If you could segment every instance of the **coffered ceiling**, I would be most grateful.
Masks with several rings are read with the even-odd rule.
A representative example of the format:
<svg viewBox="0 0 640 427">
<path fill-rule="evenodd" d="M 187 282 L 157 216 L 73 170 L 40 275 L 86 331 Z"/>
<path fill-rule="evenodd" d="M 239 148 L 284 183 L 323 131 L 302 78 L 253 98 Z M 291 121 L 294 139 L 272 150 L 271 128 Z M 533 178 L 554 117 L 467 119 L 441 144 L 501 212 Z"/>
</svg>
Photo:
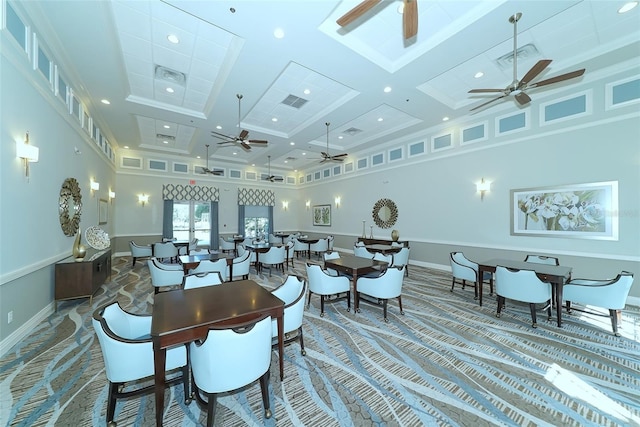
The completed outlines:
<svg viewBox="0 0 640 427">
<path fill-rule="evenodd" d="M 359 3 L 351 0 L 121 1 L 48 1 L 27 2 L 24 6 L 45 34 L 44 40 L 111 143 L 121 153 L 127 150 L 194 159 L 200 155 L 204 164 L 205 144 L 211 144 L 209 165 L 265 165 L 270 154 L 272 168 L 285 171 L 316 165 L 327 144 L 327 121 L 330 153 L 357 153 L 399 138 L 408 138 L 441 123 L 445 116 L 454 119 L 470 115 L 469 110 L 490 98 L 467 93 L 472 88 L 504 88 L 513 80 L 513 27 L 507 19 L 517 11 L 523 14 L 518 26 L 518 73 L 520 77 L 540 59 L 554 60 L 538 79 L 544 79 L 580 68 L 587 68 L 584 77 L 544 88 L 545 96 L 588 78 L 590 74 L 640 58 L 640 7 L 622 15 L 617 12 L 624 2 L 575 0 L 505 1 L 418 0 L 419 26 L 417 37 L 403 41 L 400 1 L 384 0 L 347 28 L 340 28 L 335 20 Z M 234 144 L 219 145 L 211 131 L 236 136 L 243 129 L 249 131 L 249 139 L 269 140 L 268 147 L 253 147 L 249 153 Z M 543 89 L 531 90 L 532 104 Z M 514 109 L 521 108 L 511 98 L 504 99 Z M 110 105 L 100 103 L 108 98 Z"/>
</svg>

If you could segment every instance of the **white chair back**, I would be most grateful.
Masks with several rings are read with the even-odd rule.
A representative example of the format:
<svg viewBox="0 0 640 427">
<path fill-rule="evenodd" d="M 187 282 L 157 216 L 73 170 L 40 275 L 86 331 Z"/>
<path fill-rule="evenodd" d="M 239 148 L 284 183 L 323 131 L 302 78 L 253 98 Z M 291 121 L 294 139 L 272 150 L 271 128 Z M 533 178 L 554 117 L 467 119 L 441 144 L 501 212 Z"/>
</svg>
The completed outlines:
<svg viewBox="0 0 640 427">
<path fill-rule="evenodd" d="M 393 264 L 394 256 L 393 254 L 387 254 L 385 255 L 381 253 L 377 252 L 373 254 L 373 260 L 387 262 L 390 267 Z"/>
<path fill-rule="evenodd" d="M 357 257 L 365 258 L 369 259 L 373 259 L 374 255 L 374 254 L 370 252 L 363 246 L 354 246 L 354 255 Z"/>
<path fill-rule="evenodd" d="M 350 291 L 350 280 L 346 277 L 339 276 L 337 277 L 331 276 L 322 269 L 320 265 L 306 263 L 306 267 L 309 290 L 313 293 L 320 295 L 331 295 Z"/>
<path fill-rule="evenodd" d="M 228 278 L 228 269 L 227 262 L 226 258 L 221 258 L 215 261 L 207 260 L 202 260 L 196 268 L 190 270 L 190 273 L 217 272 L 221 272 L 220 273 L 223 278 Z"/>
<path fill-rule="evenodd" d="M 466 258 L 462 252 L 450 252 L 450 263 L 453 277 L 460 280 L 468 280 L 473 282 L 477 281 L 478 268 L 478 264 L 471 261 Z"/>
<path fill-rule="evenodd" d="M 281 285 L 272 291 L 272 294 L 276 296 L 283 301 L 285 305 L 284 320 L 284 333 L 289 333 L 299 329 L 302 325 L 304 309 L 304 300 L 306 284 L 304 279 L 290 274 Z M 277 323 L 276 319 L 272 319 L 272 337 L 278 337 Z"/>
<path fill-rule="evenodd" d="M 171 242 L 163 242 L 161 243 L 155 243 L 153 247 L 153 256 L 159 259 L 163 259 L 167 258 L 174 259 L 178 256 L 178 250 L 176 246 Z"/>
<path fill-rule="evenodd" d="M 175 264 L 171 265 L 160 263 L 155 256 L 146 261 L 150 272 L 151 282 L 153 286 L 157 288 L 160 287 L 177 285 L 181 284 L 184 274 L 182 266 Z"/>
<path fill-rule="evenodd" d="M 409 253 L 410 249 L 408 247 L 404 247 L 398 252 L 393 254 L 393 266 L 404 266 L 408 265 L 409 257 Z"/>
<path fill-rule="evenodd" d="M 211 271 L 210 272 L 194 273 L 189 274 L 184 276 L 182 284 L 183 289 L 190 289 L 203 287 L 208 286 L 214 286 L 223 283 L 223 279 L 219 271 Z"/>
<path fill-rule="evenodd" d="M 248 279 L 250 266 L 250 258 L 251 252 L 245 251 L 239 256 L 233 259 L 233 274 L 235 278 L 241 276 L 245 279 Z M 231 281 L 234 278 L 230 278 Z"/>
<path fill-rule="evenodd" d="M 403 267 L 388 267 L 383 273 L 376 277 L 372 278 L 364 277 L 358 278 L 357 285 L 358 292 L 364 294 L 380 299 L 386 299 L 395 298 L 401 295 L 404 273 Z"/>
<path fill-rule="evenodd" d="M 551 299 L 551 284 L 543 282 L 537 277 L 535 271 L 529 270 L 515 270 L 506 268 L 502 266 L 496 266 L 496 295 L 509 299 L 529 303 L 545 303 Z"/>
<path fill-rule="evenodd" d="M 341 258 L 339 252 L 335 251 L 331 252 L 324 252 L 323 257 L 324 261 Z M 328 268 L 324 268 L 328 275 L 334 276 L 338 276 L 339 274 L 336 270 Z"/>
</svg>

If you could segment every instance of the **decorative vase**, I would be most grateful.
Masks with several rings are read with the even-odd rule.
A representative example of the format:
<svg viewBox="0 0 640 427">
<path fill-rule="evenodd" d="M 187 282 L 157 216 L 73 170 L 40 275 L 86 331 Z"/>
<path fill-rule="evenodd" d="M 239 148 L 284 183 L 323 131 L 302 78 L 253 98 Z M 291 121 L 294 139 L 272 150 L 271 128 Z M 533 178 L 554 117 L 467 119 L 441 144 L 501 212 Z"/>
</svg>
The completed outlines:
<svg viewBox="0 0 640 427">
<path fill-rule="evenodd" d="M 363 220 L 362 223 L 363 221 L 363 228 L 362 237 L 363 239 L 366 238 L 365 223 L 366 221 Z"/>
<path fill-rule="evenodd" d="M 398 241 L 399 237 L 399 233 L 398 230 L 394 229 L 393 229 L 391 233 L 391 237 L 394 242 Z"/>
<path fill-rule="evenodd" d="M 86 248 L 85 246 L 81 244 L 81 230 L 79 229 L 77 233 L 76 238 L 73 245 L 72 252 L 73 255 L 76 260 L 81 260 L 85 257 L 86 253 Z"/>
<path fill-rule="evenodd" d="M 373 225 L 371 225 L 370 228 L 370 239 L 373 239 Z"/>
</svg>

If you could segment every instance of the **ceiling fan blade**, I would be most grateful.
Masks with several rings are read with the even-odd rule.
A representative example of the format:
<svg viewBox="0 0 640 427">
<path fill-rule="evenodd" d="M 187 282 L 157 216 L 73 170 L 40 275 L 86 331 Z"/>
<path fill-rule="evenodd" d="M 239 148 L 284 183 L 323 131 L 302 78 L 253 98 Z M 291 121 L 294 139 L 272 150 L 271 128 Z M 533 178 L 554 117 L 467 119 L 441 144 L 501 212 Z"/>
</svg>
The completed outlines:
<svg viewBox="0 0 640 427">
<path fill-rule="evenodd" d="M 418 21 L 417 0 L 404 0 L 403 19 L 403 34 L 405 40 L 410 38 L 416 36 L 418 29 Z"/>
<path fill-rule="evenodd" d="M 220 139 L 231 140 L 235 139 L 234 138 L 227 135 L 223 134 L 213 131 L 211 131 L 211 135 Z"/>
<path fill-rule="evenodd" d="M 552 61 L 553 60 L 544 59 L 546 60 L 539 60 L 525 75 L 520 81 L 517 86 L 518 90 L 519 89 L 526 87 L 528 83 L 538 76 L 541 72 L 545 70 Z"/>
<path fill-rule="evenodd" d="M 251 151 L 251 147 L 247 143 L 243 142 L 239 142 L 240 146 L 247 152 L 249 152 Z"/>
<path fill-rule="evenodd" d="M 239 133 L 238 139 L 244 140 L 247 137 L 249 133 L 249 131 L 245 130 L 241 130 L 240 135 Z"/>
<path fill-rule="evenodd" d="M 363 15 L 372 8 L 378 4 L 381 0 L 364 0 L 359 4 L 355 7 L 350 10 L 335 22 L 342 27 L 348 25 Z"/>
<path fill-rule="evenodd" d="M 325 152 L 321 152 L 321 155 L 324 157 L 322 158 L 327 158 L 330 156 Z"/>
<path fill-rule="evenodd" d="M 568 73 L 564 74 L 534 83 L 528 86 L 531 88 L 538 87 L 547 85 L 578 77 L 583 75 L 586 69 L 581 69 Z"/>
<path fill-rule="evenodd" d="M 253 145 L 267 145 L 268 143 L 268 141 L 264 140 L 248 140 L 247 142 L 251 143 Z"/>
<path fill-rule="evenodd" d="M 339 154 L 331 156 L 333 158 L 339 158 L 348 156 L 348 154 L 346 153 L 341 153 L 343 154 Z"/>
<path fill-rule="evenodd" d="M 507 94 L 494 98 L 489 101 L 479 105 L 475 107 L 470 110 L 471 111 L 477 110 L 483 107 L 496 101 L 506 97 L 508 95 L 505 95 Z"/>
<path fill-rule="evenodd" d="M 514 97 L 517 102 L 521 105 L 525 105 L 531 102 L 531 98 L 524 92 L 521 91 L 521 92 L 515 95 Z"/>
<path fill-rule="evenodd" d="M 473 89 L 468 92 L 469 93 L 491 93 L 504 92 L 504 89 Z"/>
</svg>

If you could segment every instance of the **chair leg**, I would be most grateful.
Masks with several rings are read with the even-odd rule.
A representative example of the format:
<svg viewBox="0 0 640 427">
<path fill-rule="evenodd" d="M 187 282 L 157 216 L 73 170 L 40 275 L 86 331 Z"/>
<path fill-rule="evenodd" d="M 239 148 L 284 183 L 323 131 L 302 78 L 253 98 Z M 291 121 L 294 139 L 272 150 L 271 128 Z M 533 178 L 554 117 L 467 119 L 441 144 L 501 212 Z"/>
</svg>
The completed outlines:
<svg viewBox="0 0 640 427">
<path fill-rule="evenodd" d="M 191 390 L 190 374 L 190 370 L 191 372 L 189 359 L 187 359 L 187 363 L 182 368 L 182 375 L 184 392 L 185 400 L 185 404 L 188 405 L 192 402 Z M 187 349 L 190 348 L 186 344 Z"/>
<path fill-rule="evenodd" d="M 136 259 L 136 257 L 133 257 L 132 267 L 135 267 Z"/>
<path fill-rule="evenodd" d="M 350 291 L 347 291 L 347 311 L 350 312 L 351 306 L 351 298 Z"/>
<path fill-rule="evenodd" d="M 536 307 L 534 303 L 529 303 L 532 320 L 532 326 L 533 328 L 537 328 L 537 324 Z"/>
<path fill-rule="evenodd" d="M 307 309 L 310 305 L 310 304 L 312 292 L 309 289 L 308 294 Z"/>
<path fill-rule="evenodd" d="M 270 402 L 268 390 L 269 386 L 269 369 L 260 378 L 260 384 L 263 403 L 264 408 L 265 412 L 265 418 L 271 418 L 272 415 L 270 407 Z"/>
<path fill-rule="evenodd" d="M 384 321 L 385 323 L 389 323 L 389 321 L 387 315 L 387 307 L 388 301 L 389 300 L 385 299 L 381 302 L 383 302 L 383 313 Z"/>
<path fill-rule="evenodd" d="M 298 329 L 298 334 L 301 350 L 301 354 L 302 356 L 306 356 L 306 351 L 304 348 L 304 343 L 302 326 L 301 325 Z"/>
<path fill-rule="evenodd" d="M 497 299 L 497 308 L 496 317 L 498 317 L 498 319 L 501 315 L 501 311 L 505 301 L 505 298 L 501 296 L 498 296 Z"/>
<path fill-rule="evenodd" d="M 324 295 L 320 295 L 321 300 L 321 312 L 320 317 L 324 317 L 324 305 L 325 297 Z"/>
<path fill-rule="evenodd" d="M 398 296 L 398 302 L 401 316 L 402 315 L 404 315 L 404 312 L 402 306 L 402 301 L 401 296 Z"/>
<path fill-rule="evenodd" d="M 115 383 L 109 382 L 108 398 L 107 413 L 106 420 L 108 425 L 114 421 L 114 417 L 116 401 L 116 395 L 118 388 L 123 384 L 119 383 Z"/>
<path fill-rule="evenodd" d="M 610 309 L 609 311 L 610 315 L 613 332 L 615 336 L 619 337 L 621 335 L 618 331 L 618 310 Z"/>
<path fill-rule="evenodd" d="M 450 292 L 453 292 L 455 284 L 455 277 L 453 277 L 452 282 L 452 284 Z"/>
<path fill-rule="evenodd" d="M 216 408 L 216 395 L 213 393 L 206 393 L 207 397 L 207 421 L 206 426 L 209 427 L 213 427 L 214 423 Z"/>
</svg>

